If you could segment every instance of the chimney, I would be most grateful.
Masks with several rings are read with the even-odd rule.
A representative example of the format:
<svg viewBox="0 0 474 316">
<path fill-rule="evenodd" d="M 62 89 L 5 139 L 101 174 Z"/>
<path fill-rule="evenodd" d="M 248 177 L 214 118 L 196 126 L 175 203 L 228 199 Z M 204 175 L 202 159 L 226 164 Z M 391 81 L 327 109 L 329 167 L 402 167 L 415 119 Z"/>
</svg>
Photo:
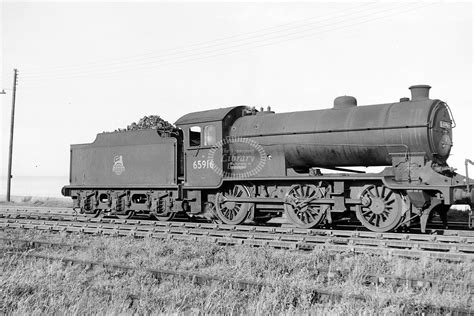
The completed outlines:
<svg viewBox="0 0 474 316">
<path fill-rule="evenodd" d="M 428 85 L 414 85 L 409 87 L 410 91 L 411 89 L 412 101 L 416 101 L 425 100 L 429 99 L 429 89 L 432 87 Z"/>
</svg>

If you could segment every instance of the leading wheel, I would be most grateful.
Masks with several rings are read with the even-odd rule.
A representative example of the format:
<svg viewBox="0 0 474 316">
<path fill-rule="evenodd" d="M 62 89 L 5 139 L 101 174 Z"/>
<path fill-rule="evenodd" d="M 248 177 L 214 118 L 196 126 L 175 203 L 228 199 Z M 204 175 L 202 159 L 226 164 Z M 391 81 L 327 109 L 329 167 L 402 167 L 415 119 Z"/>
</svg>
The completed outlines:
<svg viewBox="0 0 474 316">
<path fill-rule="evenodd" d="M 221 221 L 227 224 L 236 225 L 243 223 L 248 216 L 251 205 L 250 203 L 241 203 L 230 200 L 236 198 L 249 198 L 250 196 L 249 192 L 245 186 L 241 185 L 235 185 L 229 189 L 225 192 L 220 192 L 216 194 L 215 205 L 216 214 Z"/>
<path fill-rule="evenodd" d="M 401 223 L 402 217 L 402 207 L 403 203 L 401 194 L 382 185 L 369 185 L 361 192 L 360 196 L 362 204 L 357 206 L 356 211 L 356 215 L 360 222 L 367 228 L 372 231 L 379 232 L 386 232 L 396 228 Z"/>
<path fill-rule="evenodd" d="M 324 220 L 326 213 L 330 206 L 328 205 L 313 203 L 314 200 L 325 198 L 331 190 L 327 183 L 321 182 L 317 185 L 303 184 L 293 185 L 285 196 L 284 208 L 289 220 L 294 224 L 302 228 L 312 228 L 319 224 Z"/>
</svg>

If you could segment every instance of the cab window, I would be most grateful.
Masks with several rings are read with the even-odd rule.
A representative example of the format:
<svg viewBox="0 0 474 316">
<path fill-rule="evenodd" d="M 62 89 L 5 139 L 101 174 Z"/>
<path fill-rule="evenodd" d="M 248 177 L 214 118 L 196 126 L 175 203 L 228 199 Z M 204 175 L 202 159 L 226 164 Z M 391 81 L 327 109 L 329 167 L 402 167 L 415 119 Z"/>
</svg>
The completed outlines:
<svg viewBox="0 0 474 316">
<path fill-rule="evenodd" d="M 215 125 L 206 125 L 204 128 L 204 145 L 207 146 L 211 146 L 216 144 L 216 129 Z"/>
<path fill-rule="evenodd" d="M 194 126 L 189 128 L 189 146 L 191 147 L 200 146 L 201 142 L 201 127 L 197 126 Z"/>
</svg>

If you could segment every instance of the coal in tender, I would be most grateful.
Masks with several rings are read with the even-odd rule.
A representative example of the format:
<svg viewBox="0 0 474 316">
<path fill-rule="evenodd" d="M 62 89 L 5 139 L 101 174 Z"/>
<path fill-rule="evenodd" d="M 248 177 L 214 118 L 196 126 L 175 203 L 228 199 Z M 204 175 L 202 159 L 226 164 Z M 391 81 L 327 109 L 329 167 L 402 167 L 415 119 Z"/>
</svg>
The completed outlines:
<svg viewBox="0 0 474 316">
<path fill-rule="evenodd" d="M 138 121 L 139 122 L 134 122 L 129 125 L 124 129 L 120 128 L 114 131 L 117 132 L 130 131 L 137 130 L 152 129 L 156 129 L 161 134 L 173 134 L 177 132 L 177 130 L 175 126 L 157 115 L 151 115 L 149 116 L 145 116 Z"/>
</svg>

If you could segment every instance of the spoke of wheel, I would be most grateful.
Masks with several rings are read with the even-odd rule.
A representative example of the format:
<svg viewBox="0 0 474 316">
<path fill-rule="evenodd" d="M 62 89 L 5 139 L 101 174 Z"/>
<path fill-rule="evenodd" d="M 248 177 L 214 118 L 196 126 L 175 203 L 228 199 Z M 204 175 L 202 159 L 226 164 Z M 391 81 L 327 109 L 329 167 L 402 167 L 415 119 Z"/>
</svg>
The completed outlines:
<svg viewBox="0 0 474 316">
<path fill-rule="evenodd" d="M 307 212 L 304 213 L 305 223 L 310 223 L 309 217 Z"/>
<path fill-rule="evenodd" d="M 306 223 L 304 214 L 302 213 L 300 213 L 299 218 L 301 221 L 301 222 Z"/>
<path fill-rule="evenodd" d="M 379 197 L 378 187 L 377 189 L 377 187 L 373 187 L 373 189 L 372 189 L 374 193 L 375 197 Z"/>
<path fill-rule="evenodd" d="M 385 198 L 383 199 L 386 201 L 387 201 L 392 197 L 393 193 L 393 191 L 389 191 L 389 192 Z"/>
<path fill-rule="evenodd" d="M 325 193 L 325 190 L 322 188 L 318 188 L 318 193 L 319 193 L 318 197 L 322 197 L 320 198 L 324 197 Z"/>
</svg>

